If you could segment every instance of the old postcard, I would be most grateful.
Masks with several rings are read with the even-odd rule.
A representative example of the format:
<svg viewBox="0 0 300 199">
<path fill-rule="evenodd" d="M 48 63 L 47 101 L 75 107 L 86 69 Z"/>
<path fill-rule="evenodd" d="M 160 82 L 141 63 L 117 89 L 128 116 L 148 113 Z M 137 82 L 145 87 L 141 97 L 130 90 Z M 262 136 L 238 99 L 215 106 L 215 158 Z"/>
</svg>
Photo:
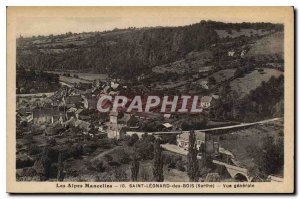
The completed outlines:
<svg viewBox="0 0 300 199">
<path fill-rule="evenodd" d="M 7 192 L 14 193 L 294 193 L 294 7 L 7 7 Z"/>
</svg>

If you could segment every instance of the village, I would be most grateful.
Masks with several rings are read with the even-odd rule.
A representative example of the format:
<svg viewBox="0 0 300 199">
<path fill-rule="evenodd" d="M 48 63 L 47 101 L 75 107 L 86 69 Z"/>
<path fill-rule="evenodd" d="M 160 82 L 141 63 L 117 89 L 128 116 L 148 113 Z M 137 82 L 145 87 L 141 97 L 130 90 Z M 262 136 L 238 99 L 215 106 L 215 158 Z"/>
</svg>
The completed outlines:
<svg viewBox="0 0 300 199">
<path fill-rule="evenodd" d="M 54 148 L 58 151 L 62 151 L 62 147 L 67 145 L 72 146 L 76 145 L 73 156 L 82 155 L 86 158 L 97 151 L 97 142 L 102 140 L 106 146 L 101 153 L 96 155 L 92 160 L 106 153 L 105 148 L 110 151 L 125 144 L 131 146 L 140 139 L 141 140 L 148 136 L 161 140 L 161 146 L 163 150 L 178 157 L 187 156 L 188 152 L 190 131 L 183 128 L 183 124 L 180 120 L 199 115 L 201 117 L 207 117 L 208 112 L 213 108 L 214 101 L 219 99 L 218 95 L 212 94 L 200 97 L 199 105 L 201 112 L 184 114 L 177 112 L 169 112 L 161 113 L 155 109 L 147 112 L 126 112 L 123 108 L 116 111 L 100 112 L 97 107 L 99 96 L 108 96 L 113 97 L 125 92 L 130 93 L 128 84 L 122 85 L 121 81 L 117 79 L 110 80 L 102 81 L 96 80 L 89 84 L 85 83 L 73 84 L 61 82 L 62 86 L 58 91 L 51 93 L 29 94 L 17 94 L 17 165 L 20 169 L 20 179 L 24 178 L 30 178 L 36 172 L 32 170 L 31 172 L 20 168 L 31 166 L 35 168 L 36 164 L 35 158 L 39 154 L 43 153 L 42 147 L 49 147 Z M 219 142 L 223 135 L 233 131 L 248 128 L 247 124 L 243 124 L 228 122 L 210 122 L 215 124 L 211 127 L 207 126 L 208 130 L 194 129 L 196 126 L 192 128 L 196 135 L 196 143 L 199 159 L 209 154 L 212 159 L 212 163 L 218 167 L 223 167 L 227 169 L 229 174 L 226 178 L 238 181 L 251 181 L 252 177 L 248 175 L 247 169 L 243 168 L 231 151 L 221 147 Z M 256 125 L 263 125 L 263 123 L 277 122 L 277 119 L 274 120 L 249 124 L 249 128 Z M 268 180 L 281 181 L 281 178 L 269 175 Z M 220 179 L 220 173 L 209 173 L 209 172 L 205 175 L 219 176 L 214 178 Z M 85 143 L 82 149 L 76 146 L 80 143 Z M 228 129 L 222 129 L 222 126 L 229 126 L 233 127 Z M 178 167 L 185 170 L 183 165 Z M 69 158 L 67 154 L 65 159 Z"/>
<path fill-rule="evenodd" d="M 172 52 L 163 46 L 155 52 L 157 56 L 155 61 L 141 57 L 133 58 L 124 58 L 121 52 L 119 57 L 107 60 L 105 56 L 101 58 L 93 50 L 109 46 L 113 53 L 119 53 L 118 48 L 114 49 L 115 43 L 119 42 L 123 52 L 127 52 L 126 41 L 121 40 L 115 35 L 141 34 L 148 29 L 118 30 L 106 33 L 65 34 L 51 37 L 51 46 L 48 37 L 19 38 L 17 72 L 16 105 L 16 153 L 17 181 L 95 181 L 100 182 L 129 181 L 186 182 L 190 181 L 213 182 L 250 182 L 283 181 L 283 93 L 284 71 L 281 42 L 283 37 L 282 26 L 262 23 L 251 29 L 252 24 L 237 24 L 236 30 L 232 30 L 222 23 L 204 21 L 193 26 L 204 26 L 203 31 L 211 31 L 208 27 L 215 27 L 213 35 L 203 34 L 214 38 L 202 48 L 200 44 L 195 46 L 187 40 L 180 47 L 182 51 L 172 57 Z M 138 54 L 140 46 L 148 46 L 148 40 L 142 40 L 143 45 L 132 43 L 131 50 Z M 74 54 L 88 58 L 87 52 L 94 52 L 93 62 L 79 60 Z M 47 55 L 38 59 L 33 55 L 36 48 Z M 34 69 L 33 64 L 41 60 L 45 70 Z M 66 53 L 66 58 L 57 67 L 59 53 Z M 166 54 L 171 52 L 168 59 L 161 61 L 161 54 Z M 163 39 L 168 34 L 162 34 L 159 29 L 154 29 Z M 86 69 L 90 63 L 96 72 L 91 72 Z M 48 52 L 53 56 L 47 61 Z M 50 68 L 51 63 L 55 65 L 56 69 Z M 218 30 L 224 26 L 227 30 Z M 87 40 L 82 44 L 78 44 L 82 40 Z M 27 62 L 29 54 L 32 60 Z M 239 26 L 247 27 L 241 30 Z M 62 46 L 65 41 L 68 46 Z"/>
</svg>

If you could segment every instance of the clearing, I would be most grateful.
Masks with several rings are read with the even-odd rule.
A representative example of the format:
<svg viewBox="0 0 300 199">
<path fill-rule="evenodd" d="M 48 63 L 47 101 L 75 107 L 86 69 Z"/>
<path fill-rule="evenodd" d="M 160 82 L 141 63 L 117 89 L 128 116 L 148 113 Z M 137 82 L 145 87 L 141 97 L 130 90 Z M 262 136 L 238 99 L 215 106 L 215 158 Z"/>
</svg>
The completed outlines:
<svg viewBox="0 0 300 199">
<path fill-rule="evenodd" d="M 241 78 L 237 78 L 230 82 L 231 89 L 237 92 L 241 98 L 245 96 L 247 93 L 248 95 L 251 90 L 255 90 L 258 86 L 259 87 L 263 81 L 267 82 L 272 76 L 277 77 L 284 73 L 280 71 L 279 70 L 267 68 L 263 68 L 264 71 L 262 72 L 257 71 L 259 70 L 255 70 Z"/>
</svg>

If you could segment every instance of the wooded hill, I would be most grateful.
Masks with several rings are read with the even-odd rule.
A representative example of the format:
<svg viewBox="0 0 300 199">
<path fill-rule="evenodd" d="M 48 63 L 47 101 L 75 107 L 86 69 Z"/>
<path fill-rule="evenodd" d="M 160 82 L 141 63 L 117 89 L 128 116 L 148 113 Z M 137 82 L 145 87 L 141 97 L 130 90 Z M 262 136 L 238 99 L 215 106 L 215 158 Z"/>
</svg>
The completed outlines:
<svg viewBox="0 0 300 199">
<path fill-rule="evenodd" d="M 158 65 L 165 64 L 179 60 L 185 57 L 189 52 L 207 49 L 216 44 L 232 40 L 236 41 L 237 37 L 231 37 L 222 35 L 222 30 L 231 35 L 232 31 L 239 32 L 238 37 L 245 37 L 242 31 L 251 29 L 251 33 L 250 37 L 261 37 L 267 33 L 283 30 L 283 25 L 267 23 L 240 23 L 236 24 L 208 21 L 201 21 L 200 23 L 179 27 L 132 28 L 124 29 L 115 29 L 111 31 L 83 33 L 68 33 L 60 35 L 36 36 L 25 38 L 21 37 L 17 39 L 17 67 L 31 68 L 43 70 L 72 70 L 89 72 L 108 73 L 112 74 L 115 73 L 132 76 L 144 72 L 151 71 L 151 68 Z M 260 34 L 254 30 L 261 30 Z"/>
</svg>

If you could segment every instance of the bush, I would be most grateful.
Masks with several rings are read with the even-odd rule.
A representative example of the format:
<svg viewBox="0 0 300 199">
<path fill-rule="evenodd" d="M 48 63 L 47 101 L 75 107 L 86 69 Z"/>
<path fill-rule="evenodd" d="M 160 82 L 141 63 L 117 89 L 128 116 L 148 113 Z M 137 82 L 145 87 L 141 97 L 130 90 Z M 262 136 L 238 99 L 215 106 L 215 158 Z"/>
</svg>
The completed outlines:
<svg viewBox="0 0 300 199">
<path fill-rule="evenodd" d="M 182 171 L 182 172 L 186 171 L 185 166 L 184 168 L 185 162 L 181 160 L 180 160 L 178 161 L 177 161 L 175 166 L 177 170 Z"/>
<path fill-rule="evenodd" d="M 143 160 L 153 159 L 153 142 L 149 142 L 147 139 L 144 139 L 137 141 L 134 146 L 135 146 L 138 156 Z"/>
<path fill-rule="evenodd" d="M 180 164 L 184 164 L 183 163 L 181 156 L 169 153 L 170 152 L 164 152 L 163 155 L 164 164 L 168 166 L 168 168 L 170 168 L 174 169 L 178 167 L 179 168 L 180 167 L 179 164 Z M 178 165 L 177 165 L 177 161 L 178 162 L 181 162 L 179 163 L 178 164 Z M 179 170 L 180 170 L 180 169 L 177 169 Z"/>
<path fill-rule="evenodd" d="M 36 145 L 30 145 L 28 151 L 29 149 L 29 154 L 32 155 L 36 155 L 41 153 L 42 152 L 42 148 Z"/>
<path fill-rule="evenodd" d="M 24 136 L 24 143 L 27 144 L 32 144 L 33 142 L 33 135 L 29 134 L 28 134 Z"/>
<path fill-rule="evenodd" d="M 56 142 L 55 138 L 51 138 L 47 140 L 47 144 L 51 146 L 55 145 L 56 143 Z"/>
<path fill-rule="evenodd" d="M 30 167 L 31 168 L 24 168 L 22 171 L 21 175 L 27 177 L 33 177 L 37 175 L 37 172 L 34 170 L 36 169 L 34 169 Z"/>
<path fill-rule="evenodd" d="M 28 157 L 23 157 L 21 158 L 17 158 L 16 161 L 16 166 L 17 170 L 19 168 L 29 167 L 33 166 L 35 161 L 32 159 Z"/>
<path fill-rule="evenodd" d="M 133 146 L 139 139 L 139 138 L 137 134 L 133 134 L 132 136 L 127 136 L 125 137 L 125 141 L 127 146 Z"/>
</svg>

